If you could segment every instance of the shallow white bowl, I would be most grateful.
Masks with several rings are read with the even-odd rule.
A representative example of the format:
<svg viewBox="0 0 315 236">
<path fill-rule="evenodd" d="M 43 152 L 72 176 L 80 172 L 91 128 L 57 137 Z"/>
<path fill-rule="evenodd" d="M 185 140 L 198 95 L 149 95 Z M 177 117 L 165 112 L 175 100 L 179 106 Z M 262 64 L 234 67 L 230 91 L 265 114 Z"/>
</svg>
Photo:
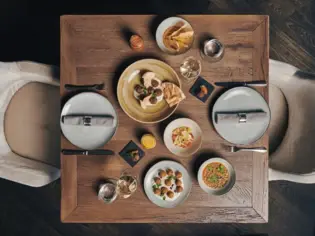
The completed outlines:
<svg viewBox="0 0 315 236">
<path fill-rule="evenodd" d="M 202 132 L 198 124 L 194 121 L 190 119 L 186 118 L 179 118 L 169 123 L 164 132 L 164 142 L 167 148 L 174 154 L 178 156 L 185 157 L 190 156 L 198 151 L 201 146 L 202 142 Z M 177 128 L 182 126 L 186 126 L 191 128 L 192 129 L 192 133 L 194 137 L 194 140 L 191 146 L 187 148 L 184 148 L 178 147 L 173 144 L 172 137 L 172 131 Z"/>
<path fill-rule="evenodd" d="M 198 171 L 198 182 L 200 186 L 206 193 L 214 195 L 222 195 L 230 191 L 234 185 L 235 183 L 236 178 L 235 171 L 231 164 L 224 159 L 220 158 L 210 158 L 201 165 Z M 222 164 L 228 169 L 229 175 L 229 179 L 226 185 L 222 188 L 216 189 L 208 187 L 204 182 L 202 176 L 203 169 L 209 164 L 214 162 L 218 162 Z"/>
<path fill-rule="evenodd" d="M 160 161 L 151 167 L 147 172 L 144 179 L 144 189 L 147 196 L 153 203 L 161 207 L 166 208 L 173 208 L 179 205 L 185 201 L 188 197 L 190 193 L 192 186 L 192 182 L 188 172 L 185 168 L 184 166 L 179 163 L 172 161 Z M 168 169 L 172 169 L 173 171 L 177 170 L 181 172 L 183 177 L 182 178 L 184 189 L 177 198 L 173 201 L 164 201 L 155 195 L 152 188 L 152 182 L 153 178 L 158 174 L 158 172 L 163 169 L 164 170 Z"/>
<path fill-rule="evenodd" d="M 190 24 L 185 20 L 179 17 L 170 17 L 161 22 L 156 31 L 156 41 L 160 49 L 165 52 L 169 54 L 177 55 L 182 54 L 186 52 L 190 49 L 193 44 L 193 40 L 190 46 L 186 50 L 179 52 L 174 51 L 176 50 L 171 50 L 167 48 L 164 44 L 163 39 L 164 32 L 170 27 L 174 25 L 178 22 L 181 21 L 183 22 L 192 28 Z"/>
</svg>

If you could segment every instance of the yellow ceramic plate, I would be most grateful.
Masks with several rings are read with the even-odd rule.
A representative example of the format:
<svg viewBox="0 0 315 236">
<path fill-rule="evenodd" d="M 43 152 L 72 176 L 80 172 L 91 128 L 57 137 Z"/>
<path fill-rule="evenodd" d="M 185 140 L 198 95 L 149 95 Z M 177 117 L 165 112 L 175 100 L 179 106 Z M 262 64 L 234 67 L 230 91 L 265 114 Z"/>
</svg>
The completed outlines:
<svg viewBox="0 0 315 236">
<path fill-rule="evenodd" d="M 143 74 L 148 71 L 151 71 L 155 73 L 158 79 L 159 79 L 163 82 L 167 81 L 175 84 L 181 88 L 181 85 L 178 76 L 174 70 L 170 66 L 163 62 L 158 60 L 152 59 L 144 59 L 136 62 L 127 67 L 120 77 L 118 84 L 117 91 L 118 100 L 122 108 L 127 115 L 133 119 L 139 122 L 144 123 L 156 123 L 161 121 L 165 119 L 171 115 L 176 109 L 178 105 L 174 106 L 170 108 L 164 99 L 160 102 L 154 106 L 149 107 L 146 109 L 141 108 L 140 103 L 134 96 L 134 88 L 136 84 L 140 84 L 140 80 Z"/>
</svg>

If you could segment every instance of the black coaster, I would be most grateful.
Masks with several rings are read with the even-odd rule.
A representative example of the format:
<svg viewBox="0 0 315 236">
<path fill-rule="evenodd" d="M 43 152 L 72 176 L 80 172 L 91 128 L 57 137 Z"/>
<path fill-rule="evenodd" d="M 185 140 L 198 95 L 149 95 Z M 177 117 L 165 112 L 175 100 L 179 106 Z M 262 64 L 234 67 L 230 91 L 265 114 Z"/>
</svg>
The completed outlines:
<svg viewBox="0 0 315 236">
<path fill-rule="evenodd" d="M 131 140 L 120 152 L 119 155 L 132 167 L 134 167 L 144 156 L 145 155 L 144 151 L 140 148 Z M 136 150 L 138 150 L 139 158 L 138 160 L 134 160 L 134 158 L 130 152 Z"/>
<path fill-rule="evenodd" d="M 213 92 L 214 88 L 211 84 L 201 77 L 198 77 L 194 84 L 193 85 L 190 89 L 189 91 L 190 93 L 201 101 L 205 103 L 211 94 Z M 203 85 L 207 88 L 208 92 L 207 94 L 202 97 L 199 97 L 198 94 L 200 93 L 201 89 L 200 87 L 202 86 Z"/>
</svg>

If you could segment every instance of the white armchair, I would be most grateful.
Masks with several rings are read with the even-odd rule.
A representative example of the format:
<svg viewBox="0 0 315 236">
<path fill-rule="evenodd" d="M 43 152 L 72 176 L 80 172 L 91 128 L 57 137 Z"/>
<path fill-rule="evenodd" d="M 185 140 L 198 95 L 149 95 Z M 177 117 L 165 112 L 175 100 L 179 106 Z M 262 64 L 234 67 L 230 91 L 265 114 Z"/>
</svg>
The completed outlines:
<svg viewBox="0 0 315 236">
<path fill-rule="evenodd" d="M 271 153 L 269 163 L 269 181 L 280 180 L 284 180 L 301 183 L 315 183 L 315 74 L 306 73 L 299 70 L 299 69 L 288 64 L 272 60 L 270 60 L 270 70 L 269 74 L 270 90 L 269 102 L 271 111 L 271 123 L 269 128 L 270 142 L 270 147 Z"/>
<path fill-rule="evenodd" d="M 0 177 L 23 184 L 35 187 L 43 186 L 60 177 L 59 165 L 60 137 L 59 119 L 60 109 L 59 83 L 58 78 L 54 75 L 56 68 L 32 62 L 22 62 L 6 63 L 0 62 L 0 118 L 2 123 L 0 131 Z"/>
</svg>

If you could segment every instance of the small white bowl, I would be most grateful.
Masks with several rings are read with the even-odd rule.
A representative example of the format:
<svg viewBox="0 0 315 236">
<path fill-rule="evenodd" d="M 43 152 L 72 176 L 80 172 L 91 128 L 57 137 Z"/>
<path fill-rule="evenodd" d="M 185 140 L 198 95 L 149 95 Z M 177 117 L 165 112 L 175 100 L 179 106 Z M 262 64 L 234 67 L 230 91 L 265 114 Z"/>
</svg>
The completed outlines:
<svg viewBox="0 0 315 236">
<path fill-rule="evenodd" d="M 225 194 L 231 190 L 235 183 L 236 178 L 235 171 L 231 164 L 224 159 L 220 158 L 210 158 L 201 165 L 198 171 L 198 182 L 201 188 L 207 193 L 213 195 L 221 195 Z M 206 185 L 203 180 L 202 175 L 204 168 L 209 164 L 214 162 L 218 162 L 224 165 L 227 169 L 229 173 L 229 179 L 227 183 L 224 187 L 216 189 L 215 188 L 211 188 Z"/>
<path fill-rule="evenodd" d="M 167 48 L 164 44 L 163 39 L 164 32 L 170 27 L 174 25 L 178 22 L 183 22 L 188 26 L 189 26 L 192 28 L 190 24 L 185 20 L 179 17 L 170 17 L 161 22 L 156 31 L 156 41 L 160 49 L 165 52 L 169 54 L 177 55 L 182 54 L 186 52 L 190 49 L 193 44 L 193 39 L 191 44 L 187 49 L 180 52 L 176 52 L 175 50 L 171 50 Z"/>
<path fill-rule="evenodd" d="M 169 123 L 164 132 L 164 142 L 167 148 L 174 154 L 178 156 L 185 157 L 190 156 L 197 152 L 201 146 L 202 142 L 202 132 L 198 124 L 194 121 L 190 119 L 186 118 L 179 118 Z M 194 137 L 194 141 L 193 141 L 191 146 L 187 148 L 184 148 L 178 147 L 173 144 L 172 135 L 172 131 L 177 128 L 182 126 L 186 126 L 191 128 L 192 129 L 192 133 Z"/>
</svg>

